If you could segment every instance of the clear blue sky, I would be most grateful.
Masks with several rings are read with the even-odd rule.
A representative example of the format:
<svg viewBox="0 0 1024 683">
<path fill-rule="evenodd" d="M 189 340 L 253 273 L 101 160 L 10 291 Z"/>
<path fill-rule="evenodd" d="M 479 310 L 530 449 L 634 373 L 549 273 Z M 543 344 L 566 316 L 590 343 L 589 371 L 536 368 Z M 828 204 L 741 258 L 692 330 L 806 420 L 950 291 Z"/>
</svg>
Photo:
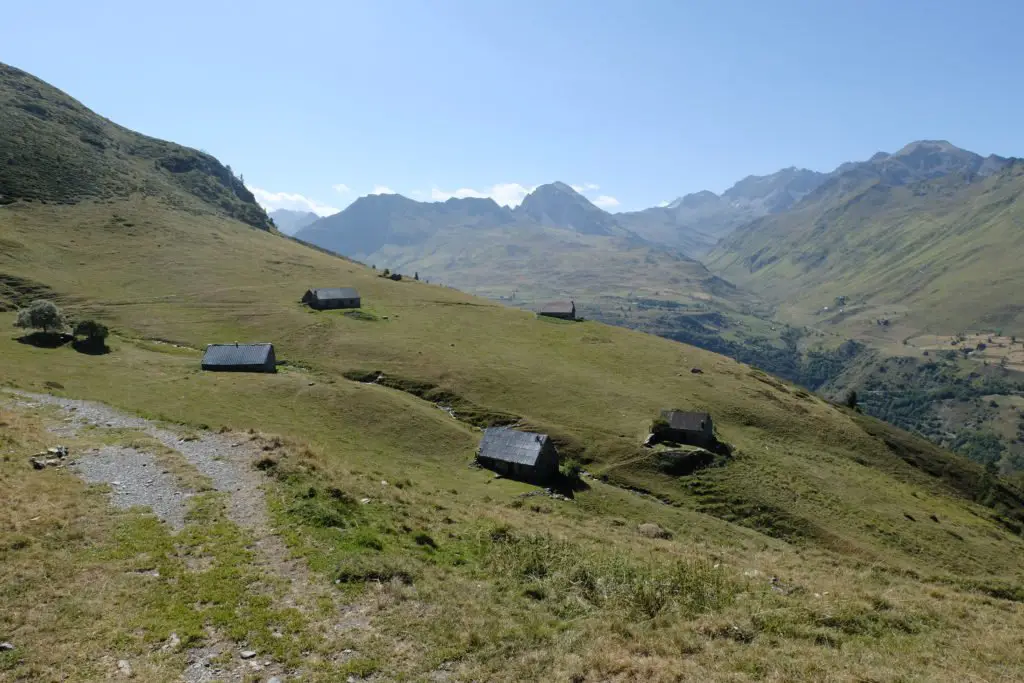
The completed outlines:
<svg viewBox="0 0 1024 683">
<path fill-rule="evenodd" d="M 172 3 L 34 0 L 5 5 L 0 30 L 0 59 L 46 79 L 100 113 L 130 128 L 209 151 L 234 168 L 272 205 L 339 207 L 380 185 L 414 197 L 444 196 L 462 188 L 512 199 L 525 188 L 557 179 L 583 187 L 589 197 L 617 210 L 643 208 L 701 188 L 721 191 L 745 175 L 769 173 L 792 164 L 827 171 L 846 160 L 865 159 L 878 150 L 893 151 L 914 139 L 941 138 L 977 152 L 1024 156 L 1024 51 L 1020 46 L 1024 3 L 939 0 L 765 0 L 647 1 L 483 0 L 238 2 L 178 0 Z"/>
</svg>

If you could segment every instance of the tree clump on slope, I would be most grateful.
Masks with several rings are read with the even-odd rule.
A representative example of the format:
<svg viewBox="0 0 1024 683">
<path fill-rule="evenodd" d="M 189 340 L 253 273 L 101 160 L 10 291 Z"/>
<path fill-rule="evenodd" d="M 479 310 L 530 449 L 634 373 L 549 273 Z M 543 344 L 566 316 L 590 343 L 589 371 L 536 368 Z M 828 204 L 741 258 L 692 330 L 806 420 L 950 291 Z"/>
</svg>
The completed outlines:
<svg viewBox="0 0 1024 683">
<path fill-rule="evenodd" d="M 84 350 L 90 350 L 103 352 L 107 350 L 106 344 L 106 340 L 109 335 L 109 330 L 106 325 L 93 320 L 84 320 L 77 323 L 74 328 L 73 332 L 76 337 L 80 336 L 85 338 L 80 342 L 76 341 L 76 346 Z"/>
</svg>

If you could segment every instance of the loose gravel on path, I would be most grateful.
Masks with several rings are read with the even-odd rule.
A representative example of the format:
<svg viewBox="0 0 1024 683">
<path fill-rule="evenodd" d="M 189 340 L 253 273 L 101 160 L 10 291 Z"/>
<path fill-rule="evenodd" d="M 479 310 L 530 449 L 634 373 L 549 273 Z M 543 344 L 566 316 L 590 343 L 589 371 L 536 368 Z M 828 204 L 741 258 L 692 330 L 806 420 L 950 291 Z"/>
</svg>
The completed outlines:
<svg viewBox="0 0 1024 683">
<path fill-rule="evenodd" d="M 247 530 L 252 539 L 256 565 L 266 578 L 286 581 L 286 590 L 280 601 L 309 615 L 321 611 L 324 599 L 334 603 L 337 608 L 333 615 L 319 618 L 315 625 L 325 637 L 333 638 L 348 630 L 369 628 L 369 607 L 344 604 L 329 585 L 313 579 L 304 561 L 293 557 L 271 525 L 262 486 L 266 477 L 252 465 L 263 453 L 248 434 L 196 431 L 180 434 L 167 426 L 120 412 L 100 403 L 18 391 L 6 391 L 23 407 L 57 406 L 66 413 L 64 421 L 49 430 L 57 436 L 75 436 L 85 427 L 140 430 L 175 452 L 211 481 L 214 489 L 225 494 L 227 514 L 230 520 Z M 176 531 L 183 527 L 190 495 L 172 474 L 163 470 L 154 456 L 140 449 L 110 446 L 71 455 L 73 471 L 87 481 L 111 485 L 111 502 L 121 508 L 144 504 Z M 215 639 L 213 644 L 189 650 L 190 661 L 182 679 L 187 683 L 204 683 L 211 680 L 236 681 L 250 680 L 255 675 L 283 674 L 280 665 L 233 659 L 229 665 L 213 665 L 213 655 L 232 645 Z"/>
<path fill-rule="evenodd" d="M 154 438 L 167 447 L 181 454 L 198 472 L 209 477 L 215 490 L 228 494 L 227 510 L 229 519 L 243 527 L 264 533 L 268 532 L 268 517 L 261 487 L 262 479 L 260 473 L 252 468 L 252 461 L 260 453 L 244 436 L 219 434 L 206 431 L 184 436 L 145 419 L 124 414 L 100 403 L 25 392 L 12 392 L 26 405 L 41 404 L 58 406 L 69 414 L 66 423 L 53 431 L 59 435 L 72 436 L 85 426 L 115 429 L 137 429 Z M 155 484 L 146 484 L 152 477 L 148 467 L 130 467 L 122 473 L 112 462 L 108 468 L 97 464 L 97 472 L 108 474 L 109 478 L 94 481 L 120 482 L 120 486 L 130 490 L 153 488 Z M 176 490 L 162 485 L 162 496 L 173 498 Z M 126 459 L 119 463 L 128 467 L 130 461 Z M 154 506 L 154 513 L 161 514 L 161 510 Z M 111 451 L 107 459 L 116 455 Z M 82 461 L 92 459 L 87 455 Z"/>
<path fill-rule="evenodd" d="M 183 529 L 188 500 L 192 493 L 180 487 L 174 475 L 164 470 L 153 455 L 131 448 L 111 446 L 80 454 L 71 467 L 88 483 L 105 483 L 111 486 L 111 503 L 120 508 L 130 508 L 136 506 L 148 506 L 162 520 L 175 530 Z"/>
</svg>

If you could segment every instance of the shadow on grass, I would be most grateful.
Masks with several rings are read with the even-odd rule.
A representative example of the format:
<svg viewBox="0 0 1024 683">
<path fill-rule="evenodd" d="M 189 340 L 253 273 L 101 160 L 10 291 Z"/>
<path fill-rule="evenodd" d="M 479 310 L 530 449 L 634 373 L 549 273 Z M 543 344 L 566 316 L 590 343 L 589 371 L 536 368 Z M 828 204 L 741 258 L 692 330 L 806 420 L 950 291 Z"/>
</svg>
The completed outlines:
<svg viewBox="0 0 1024 683">
<path fill-rule="evenodd" d="M 560 474 L 550 482 L 548 487 L 554 492 L 564 496 L 569 499 L 573 499 L 576 493 L 587 491 L 591 488 L 589 484 L 580 477 L 570 477 Z"/>
<path fill-rule="evenodd" d="M 18 337 L 17 341 L 22 344 L 33 346 L 38 348 L 55 349 L 65 345 L 75 339 L 71 335 L 60 333 L 35 332 L 24 336 Z"/>
<path fill-rule="evenodd" d="M 82 354 L 98 356 L 107 354 L 111 352 L 111 348 L 102 341 L 78 340 L 77 339 L 71 342 L 74 350 Z"/>
</svg>

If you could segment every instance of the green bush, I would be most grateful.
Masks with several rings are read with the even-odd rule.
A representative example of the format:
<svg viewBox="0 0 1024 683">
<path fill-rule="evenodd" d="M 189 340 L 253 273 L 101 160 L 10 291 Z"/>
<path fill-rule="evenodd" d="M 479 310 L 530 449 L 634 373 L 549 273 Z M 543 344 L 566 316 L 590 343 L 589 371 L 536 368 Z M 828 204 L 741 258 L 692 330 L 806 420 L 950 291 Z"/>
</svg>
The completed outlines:
<svg viewBox="0 0 1024 683">
<path fill-rule="evenodd" d="M 568 458 L 560 464 L 559 470 L 562 476 L 569 481 L 579 481 L 583 468 L 581 463 L 574 458 Z"/>
<path fill-rule="evenodd" d="M 656 436 L 654 437 L 661 437 L 670 429 L 670 425 L 667 419 L 659 416 L 659 417 L 653 420 L 650 427 L 650 432 Z"/>
<path fill-rule="evenodd" d="M 85 320 L 77 323 L 73 331 L 74 335 L 85 337 L 88 342 L 99 344 L 103 343 L 109 335 L 109 330 L 104 324 L 91 320 Z"/>
</svg>

